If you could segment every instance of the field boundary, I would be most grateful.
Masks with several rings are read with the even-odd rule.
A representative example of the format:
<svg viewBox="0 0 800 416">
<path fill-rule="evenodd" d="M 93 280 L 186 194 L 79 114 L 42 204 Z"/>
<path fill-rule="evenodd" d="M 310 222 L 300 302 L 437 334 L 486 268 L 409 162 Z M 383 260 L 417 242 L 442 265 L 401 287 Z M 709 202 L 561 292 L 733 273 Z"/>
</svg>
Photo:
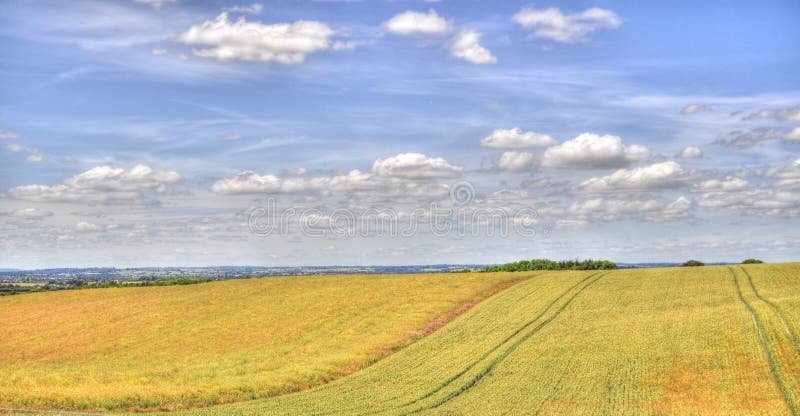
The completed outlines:
<svg viewBox="0 0 800 416">
<path fill-rule="evenodd" d="M 774 380 L 782 395 L 785 403 L 791 412 L 793 416 L 800 416 L 796 405 L 793 401 L 788 387 L 783 380 L 781 373 L 771 349 L 761 317 L 753 306 L 748 302 L 743 293 L 736 274 L 733 267 L 727 266 L 731 274 L 740 300 L 748 311 L 753 319 L 762 349 L 765 354 L 771 372 Z"/>
</svg>

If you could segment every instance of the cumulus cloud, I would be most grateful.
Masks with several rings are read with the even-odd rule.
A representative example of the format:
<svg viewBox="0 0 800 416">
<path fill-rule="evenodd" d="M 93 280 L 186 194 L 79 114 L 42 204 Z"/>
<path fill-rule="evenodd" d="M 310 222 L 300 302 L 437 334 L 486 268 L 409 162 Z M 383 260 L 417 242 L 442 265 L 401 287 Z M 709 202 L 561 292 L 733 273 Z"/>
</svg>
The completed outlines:
<svg viewBox="0 0 800 416">
<path fill-rule="evenodd" d="M 571 14 L 563 14 L 559 8 L 552 7 L 545 9 L 524 8 L 513 16 L 513 20 L 525 28 L 531 30 L 534 37 L 552 40 L 563 43 L 575 43 L 589 40 L 592 34 L 599 29 L 611 29 L 619 27 L 623 21 L 612 11 L 598 8 L 591 8 Z"/>
<path fill-rule="evenodd" d="M 496 164 L 497 168 L 514 172 L 528 171 L 537 165 L 538 161 L 537 155 L 528 152 L 508 151 L 502 154 Z"/>
<path fill-rule="evenodd" d="M 783 121 L 800 121 L 800 107 L 792 107 L 794 108 L 780 109 L 764 109 L 751 114 L 743 118 L 743 120 L 773 119 Z"/>
<path fill-rule="evenodd" d="M 579 202 L 574 202 L 567 211 L 582 220 L 589 219 L 607 221 L 615 221 L 633 219 L 642 219 L 652 222 L 659 222 L 690 218 L 691 214 L 692 202 L 687 198 L 682 196 L 667 204 L 654 199 L 618 199 L 596 198 Z"/>
<path fill-rule="evenodd" d="M 661 222 L 685 219 L 691 218 L 691 211 L 693 204 L 691 200 L 681 195 L 680 197 L 662 209 L 652 212 L 647 213 L 645 217 L 646 220 L 652 222 Z"/>
<path fill-rule="evenodd" d="M 778 179 L 773 184 L 773 188 L 784 189 L 795 189 L 800 190 L 800 159 L 794 160 L 794 162 L 782 167 L 774 167 L 765 172 L 762 176 Z"/>
<path fill-rule="evenodd" d="M 227 194 L 282 193 L 348 191 L 363 192 L 370 191 L 393 192 L 442 193 L 440 187 L 428 188 L 421 182 L 429 180 L 460 177 L 463 173 L 463 168 L 451 164 L 443 158 L 434 158 L 418 153 L 403 153 L 390 158 L 376 160 L 370 172 L 355 170 L 330 176 L 314 177 L 281 177 L 269 174 L 261 175 L 250 171 L 241 173 L 233 177 L 220 179 L 213 183 L 211 189 L 214 193 Z"/>
<path fill-rule="evenodd" d="M 195 55 L 206 58 L 212 58 L 223 61 L 232 60 L 274 62 L 286 64 L 294 64 L 303 62 L 307 55 L 330 48 L 330 38 L 334 33 L 332 29 L 323 23 L 315 21 L 297 21 L 293 23 L 265 24 L 258 22 L 247 22 L 243 16 L 235 22 L 229 21 L 227 13 L 222 13 L 213 21 L 208 21 L 191 27 L 176 37 L 176 41 L 189 45 L 209 46 L 209 48 L 192 50 Z"/>
<path fill-rule="evenodd" d="M 14 132 L 2 129 L 0 129 L 0 139 L 18 139 L 19 135 Z"/>
<path fill-rule="evenodd" d="M 452 56 L 463 59 L 475 64 L 493 64 L 497 62 L 496 57 L 492 55 L 490 51 L 483 47 L 479 44 L 480 34 L 474 30 L 462 29 L 455 37 L 452 41 L 450 47 L 450 52 Z"/>
<path fill-rule="evenodd" d="M 450 24 L 443 18 L 437 14 L 435 10 L 430 9 L 428 13 L 423 13 L 411 11 L 407 11 L 396 15 L 386 21 L 383 25 L 386 30 L 393 33 L 402 35 L 425 34 L 429 35 L 440 34 L 444 34 L 450 30 Z"/>
<path fill-rule="evenodd" d="M 702 112 L 711 111 L 711 110 L 708 106 L 704 105 L 696 104 L 690 104 L 686 106 L 680 111 L 680 114 L 685 115 L 690 115 Z"/>
<path fill-rule="evenodd" d="M 171 171 L 156 171 L 146 165 L 138 165 L 128 169 L 103 166 L 96 167 L 65 180 L 55 185 L 32 185 L 18 186 L 10 189 L 5 193 L 11 198 L 34 201 L 61 202 L 116 203 L 142 201 L 144 191 L 164 192 L 169 185 L 179 182 L 181 178 L 177 172 Z"/>
<path fill-rule="evenodd" d="M 800 217 L 800 193 L 791 178 L 785 179 L 785 188 L 780 187 L 777 183 L 770 187 L 762 185 L 757 185 L 738 177 L 729 176 L 722 179 L 710 179 L 695 185 L 694 190 L 698 195 L 697 202 L 700 207 L 711 209 L 729 209 L 738 210 L 747 215 L 775 217 Z M 776 169 L 772 174 L 778 174 Z"/>
<path fill-rule="evenodd" d="M 741 178 L 732 176 L 728 176 L 722 179 L 709 179 L 698 183 L 694 185 L 694 190 L 702 192 L 731 192 L 747 190 L 753 188 L 753 185 L 747 181 Z"/>
<path fill-rule="evenodd" d="M 686 184 L 689 177 L 688 173 L 683 170 L 681 166 L 673 161 L 667 161 L 633 169 L 620 169 L 607 176 L 588 179 L 576 185 L 572 191 L 592 193 L 622 191 L 649 191 L 679 187 Z"/>
<path fill-rule="evenodd" d="M 259 175 L 251 171 L 247 171 L 230 178 L 225 178 L 215 181 L 212 185 L 211 190 L 216 193 L 227 194 L 269 193 L 285 193 L 315 191 L 358 190 L 372 189 L 374 185 L 370 180 L 373 175 L 356 170 L 327 177 L 305 178 L 294 177 L 290 178 L 284 178 L 269 174 L 265 175 Z"/>
<path fill-rule="evenodd" d="M 686 159 L 694 159 L 703 157 L 703 153 L 701 149 L 697 146 L 688 146 L 681 150 L 675 157 Z"/>
<path fill-rule="evenodd" d="M 523 132 L 518 128 L 510 129 L 496 129 L 488 136 L 481 139 L 481 146 L 493 148 L 519 149 L 523 148 L 546 147 L 557 145 L 559 142 L 548 135 L 534 132 L 533 131 Z"/>
<path fill-rule="evenodd" d="M 460 177 L 463 173 L 463 168 L 458 166 L 451 165 L 448 161 L 440 157 L 432 158 L 420 153 L 405 153 L 383 160 L 379 159 L 375 161 L 372 168 L 372 172 L 381 176 L 396 177 L 410 179 L 455 178 Z"/>
<path fill-rule="evenodd" d="M 571 168 L 606 168 L 623 167 L 635 161 L 640 161 L 648 158 L 652 154 L 646 147 L 638 145 L 625 146 L 621 138 L 617 136 L 609 135 L 600 136 L 592 133 L 583 133 L 573 139 L 547 149 L 543 156 L 543 165 L 548 167 Z"/>
</svg>

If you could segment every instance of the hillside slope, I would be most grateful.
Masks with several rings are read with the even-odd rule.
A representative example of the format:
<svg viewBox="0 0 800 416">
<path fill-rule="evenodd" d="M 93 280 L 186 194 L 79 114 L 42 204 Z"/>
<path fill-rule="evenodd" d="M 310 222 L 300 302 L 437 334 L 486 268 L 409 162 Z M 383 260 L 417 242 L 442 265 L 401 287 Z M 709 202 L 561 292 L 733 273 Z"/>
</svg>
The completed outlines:
<svg viewBox="0 0 800 416">
<path fill-rule="evenodd" d="M 0 298 L 0 407 L 85 410 L 155 408 L 169 409 L 267 397 L 307 388 L 354 371 L 442 325 L 449 316 L 515 281 L 535 274 L 462 274 L 360 275 L 248 279 L 184 286 L 96 289 L 27 294 Z"/>
<path fill-rule="evenodd" d="M 437 332 L 362 371 L 312 390 L 269 399 L 180 412 L 193 415 L 350 415 L 637 414 L 733 414 L 796 415 L 800 389 L 800 343 L 796 343 L 800 308 L 800 264 L 625 270 L 606 272 L 555 272 L 533 278 L 497 294 Z"/>
</svg>

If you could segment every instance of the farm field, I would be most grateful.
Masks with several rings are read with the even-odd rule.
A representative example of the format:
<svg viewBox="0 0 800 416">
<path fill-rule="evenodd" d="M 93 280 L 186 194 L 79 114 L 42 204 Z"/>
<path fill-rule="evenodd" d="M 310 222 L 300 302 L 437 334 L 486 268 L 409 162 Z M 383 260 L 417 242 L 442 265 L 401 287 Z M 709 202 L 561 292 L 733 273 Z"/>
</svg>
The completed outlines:
<svg viewBox="0 0 800 416">
<path fill-rule="evenodd" d="M 534 275 L 461 273 L 457 274 L 363 275 L 245 279 L 180 286 L 92 289 L 26 294 L 0 298 L 0 407 L 84 410 L 159 408 L 168 409 L 273 396 L 313 386 L 354 371 L 438 327 L 453 314 L 518 279 Z"/>
<path fill-rule="evenodd" d="M 166 415 L 450 415 L 538 414 L 553 415 L 602 414 L 669 415 L 797 415 L 800 403 L 800 264 L 790 264 L 618 270 L 442 275 L 459 279 L 486 279 L 487 288 L 516 276 L 533 276 L 498 292 L 436 331 L 360 371 L 304 391 L 269 398 L 162 413 Z M 185 291 L 210 286 L 159 288 Z M 374 287 L 376 297 L 385 289 Z"/>
<path fill-rule="evenodd" d="M 312 415 L 446 415 L 539 414 L 562 415 L 580 414 L 797 415 L 800 369 L 800 351 L 796 339 L 800 300 L 800 264 L 685 268 L 621 270 L 608 272 L 553 272 L 538 276 L 500 292 L 442 329 L 366 369 L 313 390 L 270 399 L 188 411 L 193 415 L 229 414 Z"/>
</svg>

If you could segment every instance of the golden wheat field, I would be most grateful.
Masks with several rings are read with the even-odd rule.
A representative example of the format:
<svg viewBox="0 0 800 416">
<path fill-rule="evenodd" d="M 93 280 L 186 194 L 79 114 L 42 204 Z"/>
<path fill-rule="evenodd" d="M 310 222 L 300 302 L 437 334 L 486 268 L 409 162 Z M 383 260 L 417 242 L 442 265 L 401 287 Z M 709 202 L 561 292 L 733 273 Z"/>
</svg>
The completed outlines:
<svg viewBox="0 0 800 416">
<path fill-rule="evenodd" d="M 93 289 L 30 294 L 0 298 L 0 407 L 86 410 L 154 408 L 174 409 L 186 405 L 202 405 L 272 396 L 312 386 L 353 371 L 432 330 L 462 305 L 476 301 L 522 276 L 517 275 L 437 274 L 433 275 L 364 275 L 247 279 L 182 286 Z"/>
<path fill-rule="evenodd" d="M 783 264 L 601 271 L 447 275 L 447 279 L 464 279 L 464 300 L 500 284 L 504 288 L 440 328 L 361 370 L 307 390 L 273 397 L 184 410 L 165 414 L 216 415 L 582 415 L 586 414 L 681 415 L 797 415 L 800 403 L 800 264 Z M 371 287 L 371 295 L 398 302 L 361 326 L 342 324 L 312 338 L 336 337 L 353 326 L 352 341 L 375 340 L 376 334 L 359 339 L 356 335 L 386 318 L 396 323 L 383 327 L 382 332 L 402 322 L 416 329 L 459 301 L 421 315 L 413 326 L 406 317 L 429 300 L 403 296 L 441 297 L 447 290 L 428 296 L 424 291 L 405 287 L 443 284 L 429 276 L 385 278 L 397 284 L 390 296 L 385 282 Z M 4 337 L 2 397 L 15 398 L 3 406 L 23 404 L 26 390 L 9 388 L 9 373 L 32 388 L 37 385 L 43 367 L 56 360 L 68 361 L 67 345 L 50 346 L 52 354 L 9 361 Z M 24 327 L 2 333 L 32 350 L 46 351 L 42 326 L 29 321 Z M 148 346 L 150 353 L 178 359 L 192 347 L 182 343 L 173 349 L 161 344 Z M 68 367 L 89 373 L 103 362 L 95 352 L 92 359 L 70 361 Z M 286 354 L 286 365 L 316 369 L 306 355 Z M 62 400 L 77 384 L 52 385 L 48 399 Z M 77 293 L 48 293 L 61 308 L 78 305 L 56 298 Z M 203 338 L 189 329 L 169 328 L 182 334 L 171 339 L 186 337 Z M 333 278 L 339 285 L 359 281 L 359 276 Z M 191 290 L 219 290 L 224 284 L 192 286 Z M 351 358 L 367 348 L 353 348 L 340 353 Z M 103 350 L 124 357 L 122 344 Z M 15 303 L 27 296 L 42 309 L 42 298 L 22 294 Z M 504 284 L 513 276 L 528 277 L 515 285 Z M 3 320 L 8 319 L 8 300 L 3 300 Z M 161 373 L 163 380 L 182 380 L 174 375 Z M 319 344 L 320 349 L 340 345 L 332 341 Z M 217 355 L 210 355 L 208 363 L 221 362 Z M 333 309 L 328 312 L 342 319 L 343 312 Z M 196 319 L 213 320 L 211 312 Z M 194 308 L 207 309 L 211 305 L 195 304 Z M 116 362 L 104 361 L 108 365 L 124 368 Z M 252 361 L 239 369 L 256 367 Z M 170 287 L 178 292 L 190 287 Z M 117 295 L 110 291 L 100 299 Z M 273 353 L 281 349 L 264 347 Z M 140 303 L 148 294 L 139 294 Z"/>
</svg>

